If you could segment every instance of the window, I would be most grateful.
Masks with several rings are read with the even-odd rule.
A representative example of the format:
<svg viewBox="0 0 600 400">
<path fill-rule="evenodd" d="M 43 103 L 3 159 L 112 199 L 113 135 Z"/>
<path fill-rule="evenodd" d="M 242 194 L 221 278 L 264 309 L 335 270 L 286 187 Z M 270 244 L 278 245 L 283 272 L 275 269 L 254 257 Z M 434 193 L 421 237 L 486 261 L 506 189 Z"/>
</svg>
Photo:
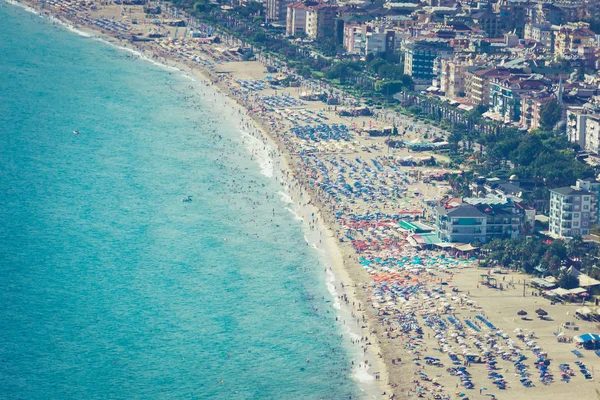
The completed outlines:
<svg viewBox="0 0 600 400">
<path fill-rule="evenodd" d="M 590 197 L 587 196 L 583 197 L 583 201 L 586 202 L 590 201 L 589 200 L 589 198 Z"/>
<path fill-rule="evenodd" d="M 579 213 L 574 213 L 573 216 L 575 218 L 579 218 Z"/>
<path fill-rule="evenodd" d="M 574 208 L 574 210 L 579 210 L 580 208 L 580 206 L 579 205 L 575 205 Z"/>
<path fill-rule="evenodd" d="M 576 227 L 578 227 L 579 226 L 579 222 L 573 222 L 573 226 Z"/>
<path fill-rule="evenodd" d="M 574 201 L 578 201 L 576 202 L 580 201 L 580 197 L 578 196 L 574 198 Z"/>
<path fill-rule="evenodd" d="M 589 210 L 589 205 L 584 205 L 583 208 L 583 210 Z"/>
</svg>

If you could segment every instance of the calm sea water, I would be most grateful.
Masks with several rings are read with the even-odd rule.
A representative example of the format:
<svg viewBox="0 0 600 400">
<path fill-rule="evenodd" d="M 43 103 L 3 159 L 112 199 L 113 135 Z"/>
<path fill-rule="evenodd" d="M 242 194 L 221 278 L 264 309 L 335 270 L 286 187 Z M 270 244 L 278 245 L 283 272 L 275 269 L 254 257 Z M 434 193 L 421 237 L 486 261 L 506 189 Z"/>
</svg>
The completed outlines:
<svg viewBox="0 0 600 400">
<path fill-rule="evenodd" d="M 348 377 L 349 357 L 342 344 L 323 278 L 323 267 L 313 249 L 305 244 L 300 221 L 295 221 L 278 194 L 281 186 L 251 157 L 232 112 L 207 89 L 200 97 L 189 78 L 139 59 L 98 40 L 77 35 L 14 6 L 0 3 L 0 399 L 190 399 L 194 398 L 273 399 L 346 399 L 359 391 Z M 193 202 L 181 201 L 191 195 Z"/>
</svg>

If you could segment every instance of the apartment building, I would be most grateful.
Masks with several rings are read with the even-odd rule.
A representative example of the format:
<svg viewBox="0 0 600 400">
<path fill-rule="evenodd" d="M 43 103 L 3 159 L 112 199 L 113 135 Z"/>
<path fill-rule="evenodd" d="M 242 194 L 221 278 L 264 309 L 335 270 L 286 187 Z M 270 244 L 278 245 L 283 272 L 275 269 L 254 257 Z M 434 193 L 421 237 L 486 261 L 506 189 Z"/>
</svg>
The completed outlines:
<svg viewBox="0 0 600 400">
<path fill-rule="evenodd" d="M 453 54 L 453 50 L 446 41 L 438 39 L 424 39 L 422 40 L 408 41 L 404 44 L 405 54 L 404 66 L 405 70 L 405 74 L 410 75 L 415 83 L 415 87 L 426 87 L 430 85 L 435 76 L 434 69 L 434 60 L 437 58 L 451 58 Z"/>
<path fill-rule="evenodd" d="M 577 143 L 581 146 L 581 148 L 591 153 L 600 154 L 600 114 L 593 113 L 593 111 L 579 107 L 577 108 L 572 108 L 567 110 L 567 136 L 570 141 Z"/>
<path fill-rule="evenodd" d="M 441 59 L 440 87 L 440 91 L 444 93 L 447 98 L 455 98 L 464 96 L 465 92 L 465 73 L 467 66 L 464 61 L 457 59 Z"/>
<path fill-rule="evenodd" d="M 513 75 L 508 76 L 510 77 L 494 78 L 490 80 L 490 110 L 499 117 L 499 119 L 507 123 L 520 121 L 521 117 L 522 109 L 521 95 L 525 93 L 530 93 L 533 91 L 541 91 L 546 88 L 545 83 L 539 80 L 531 78 L 527 76 Z"/>
<path fill-rule="evenodd" d="M 554 32 L 552 31 L 550 23 L 546 22 L 539 24 L 535 24 L 529 23 L 525 25 L 524 34 L 525 39 L 533 40 L 548 49 L 552 49 L 554 45 Z"/>
<path fill-rule="evenodd" d="M 528 92 L 521 94 L 521 110 L 522 110 L 519 123 L 520 123 L 521 127 L 531 130 L 540 128 L 542 106 L 551 101 L 557 99 L 554 95 L 547 92 L 546 90 L 542 92 Z"/>
<path fill-rule="evenodd" d="M 600 187 L 600 183 L 587 181 L 578 180 L 575 186 L 559 188 L 550 190 L 550 204 L 549 227 L 549 233 L 554 236 L 564 238 L 572 237 L 576 235 L 588 235 L 592 226 L 597 223 L 598 197 L 598 187 Z"/>
<path fill-rule="evenodd" d="M 267 19 L 270 21 L 282 21 L 286 20 L 287 16 L 287 6 L 293 2 L 293 0 L 266 0 L 266 7 Z"/>
<path fill-rule="evenodd" d="M 395 48 L 395 30 L 382 25 L 361 24 L 344 25 L 344 36 L 343 43 L 347 54 L 366 56 L 368 54 L 375 54 L 389 52 L 393 52 Z"/>
<path fill-rule="evenodd" d="M 306 22 L 308 6 L 301 2 L 298 2 L 287 5 L 286 26 L 286 36 L 298 36 L 306 33 Z"/>
<path fill-rule="evenodd" d="M 507 77 L 511 74 L 503 69 L 491 68 L 471 67 L 465 69 L 465 94 L 470 103 L 474 105 L 479 105 L 488 106 L 490 102 L 490 78 L 498 78 Z"/>
<path fill-rule="evenodd" d="M 555 34 L 554 51 L 558 57 L 564 57 L 573 54 L 578 54 L 578 47 L 595 47 L 595 33 L 590 30 L 588 23 L 580 22 L 575 23 L 569 23 L 562 26 L 560 28 Z"/>
<path fill-rule="evenodd" d="M 335 20 L 337 16 L 338 6 L 321 3 L 307 8 L 306 15 L 306 33 L 309 38 L 314 39 L 327 36 L 334 37 L 334 32 Z"/>
<path fill-rule="evenodd" d="M 490 196 L 486 198 L 466 198 L 462 200 L 467 203 L 453 208 L 438 207 L 435 211 L 436 225 L 436 232 L 439 239 L 444 242 L 451 242 L 470 243 L 476 241 L 484 243 L 496 238 L 516 238 L 520 236 L 524 217 L 524 213 L 510 199 Z"/>
</svg>

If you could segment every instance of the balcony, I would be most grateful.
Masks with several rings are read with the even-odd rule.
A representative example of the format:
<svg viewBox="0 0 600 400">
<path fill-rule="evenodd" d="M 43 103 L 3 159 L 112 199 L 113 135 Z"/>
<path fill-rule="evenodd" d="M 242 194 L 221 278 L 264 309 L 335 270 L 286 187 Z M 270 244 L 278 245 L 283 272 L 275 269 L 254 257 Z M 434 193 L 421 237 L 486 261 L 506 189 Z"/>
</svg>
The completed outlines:
<svg viewBox="0 0 600 400">
<path fill-rule="evenodd" d="M 511 223 L 508 219 L 503 219 L 505 220 L 499 219 L 497 220 L 489 220 L 487 223 L 488 226 L 496 226 L 507 225 Z"/>
</svg>

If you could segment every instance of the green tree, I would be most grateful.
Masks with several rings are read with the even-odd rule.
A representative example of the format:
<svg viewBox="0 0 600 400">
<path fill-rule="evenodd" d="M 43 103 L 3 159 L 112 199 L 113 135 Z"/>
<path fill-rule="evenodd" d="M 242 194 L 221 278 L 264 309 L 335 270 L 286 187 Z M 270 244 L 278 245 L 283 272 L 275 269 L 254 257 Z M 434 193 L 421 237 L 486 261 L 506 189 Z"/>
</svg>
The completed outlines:
<svg viewBox="0 0 600 400">
<path fill-rule="evenodd" d="M 389 97 L 396 93 L 400 92 L 404 87 L 403 81 L 377 81 L 375 84 L 375 90 L 382 94 L 383 94 Z"/>
<path fill-rule="evenodd" d="M 571 258 L 575 258 L 579 259 L 585 255 L 585 244 L 582 237 L 579 235 L 575 235 L 567 244 L 567 255 Z"/>
<path fill-rule="evenodd" d="M 562 288 L 567 289 L 571 289 L 575 288 L 579 286 L 579 282 L 578 278 L 569 274 L 565 273 L 563 273 L 560 277 L 558 281 L 558 285 Z"/>
<path fill-rule="evenodd" d="M 562 110 L 558 100 L 554 99 L 546 103 L 541 106 L 540 115 L 540 124 L 542 129 L 547 130 L 553 130 L 555 126 L 560 120 L 562 116 Z"/>
</svg>

